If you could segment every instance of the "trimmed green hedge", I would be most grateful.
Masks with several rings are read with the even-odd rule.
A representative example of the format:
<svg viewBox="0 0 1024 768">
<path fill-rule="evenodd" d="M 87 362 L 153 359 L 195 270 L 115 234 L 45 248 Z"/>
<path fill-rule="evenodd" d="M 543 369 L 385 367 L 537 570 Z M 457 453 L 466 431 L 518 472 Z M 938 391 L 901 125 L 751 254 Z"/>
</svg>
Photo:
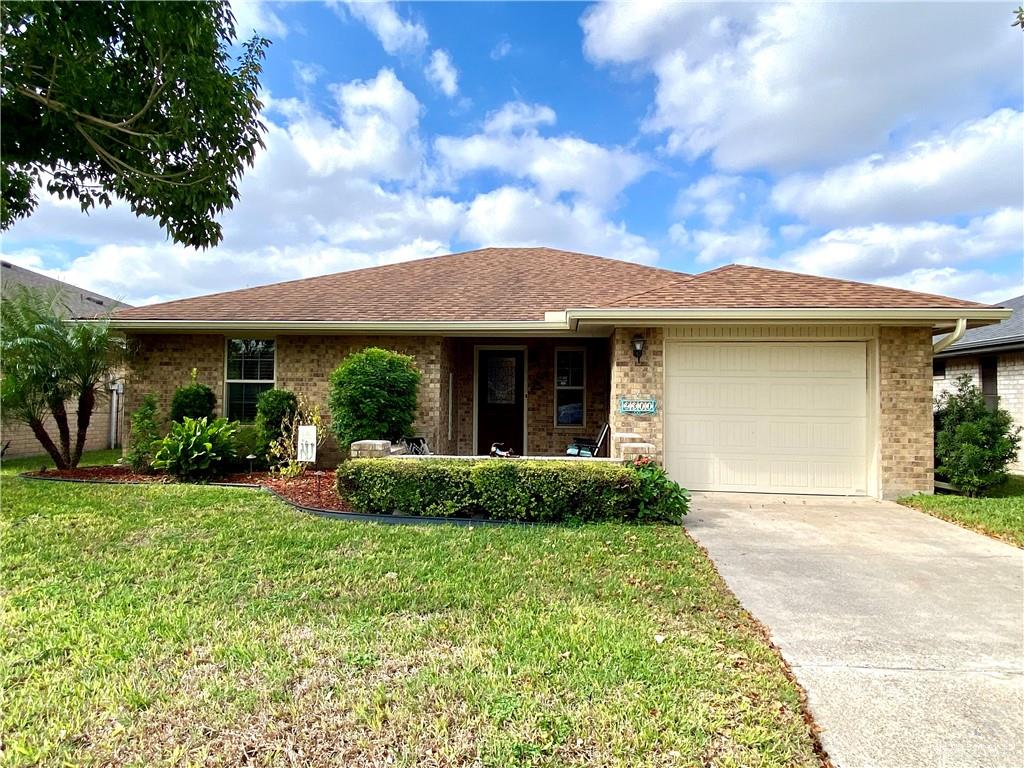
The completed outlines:
<svg viewBox="0 0 1024 768">
<path fill-rule="evenodd" d="M 633 466 L 603 462 L 567 461 L 421 459 L 378 459 L 351 459 L 340 465 L 337 472 L 338 493 L 358 511 L 365 513 L 464 517 L 481 514 L 493 519 L 539 522 L 659 519 L 678 522 L 686 507 L 653 508 L 643 503 L 643 484 L 639 473 Z"/>
</svg>

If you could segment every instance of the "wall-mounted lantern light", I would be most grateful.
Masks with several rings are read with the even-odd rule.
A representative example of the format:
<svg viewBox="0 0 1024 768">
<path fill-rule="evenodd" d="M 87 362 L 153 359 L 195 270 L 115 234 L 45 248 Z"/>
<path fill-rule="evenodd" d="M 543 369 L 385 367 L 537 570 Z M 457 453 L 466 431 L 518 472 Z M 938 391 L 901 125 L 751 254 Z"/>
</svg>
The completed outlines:
<svg viewBox="0 0 1024 768">
<path fill-rule="evenodd" d="M 639 364 L 643 355 L 646 341 L 644 336 L 638 334 L 633 337 L 632 342 L 633 353 L 636 359 L 637 364 Z"/>
</svg>

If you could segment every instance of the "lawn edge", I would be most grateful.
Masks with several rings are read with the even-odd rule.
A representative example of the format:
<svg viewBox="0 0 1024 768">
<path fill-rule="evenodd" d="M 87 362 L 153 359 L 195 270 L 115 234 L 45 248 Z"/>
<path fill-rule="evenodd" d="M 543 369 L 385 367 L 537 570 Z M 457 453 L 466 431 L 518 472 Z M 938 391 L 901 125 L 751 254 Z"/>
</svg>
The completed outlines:
<svg viewBox="0 0 1024 768">
<path fill-rule="evenodd" d="M 401 525 L 439 525 L 448 524 L 459 527 L 488 526 L 544 526 L 553 524 L 526 521 L 424 516 L 350 512 L 327 509 L 299 504 L 278 493 L 272 489 L 258 484 L 221 482 L 212 482 L 204 484 L 173 482 L 146 482 L 75 478 L 41 475 L 32 470 L 20 473 L 16 475 L 23 480 L 142 487 L 166 487 L 170 486 L 239 488 L 266 492 L 294 509 L 309 514 L 329 519 L 373 523 Z"/>
<path fill-rule="evenodd" d="M 751 613 L 729 586 L 707 549 L 690 534 L 683 525 L 683 533 L 705 557 L 725 591 L 732 597 L 743 612 L 749 617 L 756 632 L 780 662 L 783 673 L 796 689 L 798 694 L 801 714 L 810 732 L 813 753 L 819 760 L 820 768 L 838 768 L 832 761 L 820 738 L 822 728 L 816 721 L 811 710 L 806 690 L 797 678 L 778 646 L 774 641 L 767 626 Z"/>
<path fill-rule="evenodd" d="M 976 525 L 969 524 L 963 521 L 947 517 L 932 510 L 920 507 L 909 502 L 912 497 L 904 497 L 896 500 L 897 503 L 904 507 L 930 516 L 934 518 L 972 532 L 977 533 L 986 537 L 1015 547 L 1024 550 L 1024 543 L 1018 541 L 1006 534 L 992 531 Z"/>
</svg>

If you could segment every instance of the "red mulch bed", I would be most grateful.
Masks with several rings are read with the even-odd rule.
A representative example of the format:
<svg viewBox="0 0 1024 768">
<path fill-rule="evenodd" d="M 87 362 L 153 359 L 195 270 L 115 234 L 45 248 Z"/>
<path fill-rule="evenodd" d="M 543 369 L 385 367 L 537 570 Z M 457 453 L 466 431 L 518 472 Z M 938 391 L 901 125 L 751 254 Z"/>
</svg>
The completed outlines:
<svg viewBox="0 0 1024 768">
<path fill-rule="evenodd" d="M 326 471 L 315 471 L 311 470 L 296 478 L 284 478 L 267 472 L 237 473 L 222 478 L 219 482 L 236 484 L 255 485 L 269 489 L 297 505 L 337 511 L 350 511 L 350 507 L 338 496 L 335 490 L 333 473 Z M 159 473 L 148 474 L 136 473 L 126 466 L 106 466 L 81 467 L 67 470 L 48 470 L 26 473 L 31 476 L 49 478 L 97 482 L 120 483 L 167 484 L 177 482 L 168 475 Z"/>
</svg>

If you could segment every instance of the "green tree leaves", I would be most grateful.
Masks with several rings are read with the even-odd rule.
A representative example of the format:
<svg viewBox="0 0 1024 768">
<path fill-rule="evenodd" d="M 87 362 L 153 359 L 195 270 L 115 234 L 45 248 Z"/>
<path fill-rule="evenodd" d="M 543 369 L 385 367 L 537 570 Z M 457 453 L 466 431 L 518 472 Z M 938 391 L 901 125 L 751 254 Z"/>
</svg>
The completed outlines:
<svg viewBox="0 0 1024 768">
<path fill-rule="evenodd" d="M 237 183 L 245 167 L 252 165 L 266 127 L 260 122 L 259 78 L 268 40 L 257 36 L 245 43 L 236 61 L 228 50 L 236 31 L 229 5 L 221 2 L 121 2 L 41 3 L 13 0 L 0 5 L 3 62 L 0 99 L 5 125 L 0 141 L 0 224 L 5 230 L 36 207 L 35 187 L 42 183 L 52 195 L 77 199 L 85 212 L 98 204 L 109 206 L 114 197 L 124 199 L 137 215 L 155 218 L 176 242 L 195 247 L 215 246 L 223 236 L 215 218 L 238 199 Z"/>
</svg>

